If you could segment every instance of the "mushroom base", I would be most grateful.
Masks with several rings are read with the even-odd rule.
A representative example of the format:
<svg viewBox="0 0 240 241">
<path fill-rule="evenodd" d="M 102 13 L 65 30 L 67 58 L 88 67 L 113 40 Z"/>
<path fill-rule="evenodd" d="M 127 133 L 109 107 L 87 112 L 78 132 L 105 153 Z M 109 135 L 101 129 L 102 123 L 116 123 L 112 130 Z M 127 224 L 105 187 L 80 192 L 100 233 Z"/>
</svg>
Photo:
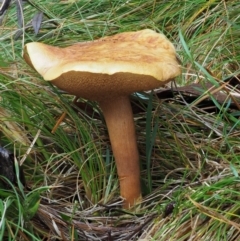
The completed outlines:
<svg viewBox="0 0 240 241">
<path fill-rule="evenodd" d="M 130 100 L 128 96 L 120 96 L 106 101 L 102 101 L 99 103 L 104 115 L 108 129 L 110 139 L 113 152 L 115 158 L 120 185 L 120 194 L 125 199 L 123 207 L 128 209 L 129 208 L 141 200 L 140 173 L 139 155 L 137 145 L 136 138 L 135 129 L 131 105 Z"/>
</svg>

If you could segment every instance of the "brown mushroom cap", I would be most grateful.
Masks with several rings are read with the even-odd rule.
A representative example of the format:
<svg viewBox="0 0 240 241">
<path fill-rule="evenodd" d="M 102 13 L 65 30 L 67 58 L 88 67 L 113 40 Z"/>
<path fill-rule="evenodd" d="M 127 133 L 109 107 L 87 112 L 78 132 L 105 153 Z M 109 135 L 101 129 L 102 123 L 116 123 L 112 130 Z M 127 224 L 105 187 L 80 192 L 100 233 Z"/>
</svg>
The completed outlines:
<svg viewBox="0 0 240 241">
<path fill-rule="evenodd" d="M 47 45 L 42 43 L 34 42 L 30 43 L 25 46 L 24 57 L 27 63 L 36 69 L 42 75 L 45 80 L 50 81 L 59 88 L 77 96 L 80 96 L 87 99 L 100 101 L 103 97 L 106 98 L 106 95 L 116 96 L 117 95 L 128 95 L 134 92 L 148 90 L 156 88 L 169 81 L 180 74 L 180 68 L 176 57 L 176 53 L 174 47 L 168 39 L 162 34 L 157 33 L 152 30 L 146 29 L 141 31 L 121 33 L 116 35 L 102 38 L 98 40 L 80 43 L 65 48 L 61 48 Z"/>
</svg>

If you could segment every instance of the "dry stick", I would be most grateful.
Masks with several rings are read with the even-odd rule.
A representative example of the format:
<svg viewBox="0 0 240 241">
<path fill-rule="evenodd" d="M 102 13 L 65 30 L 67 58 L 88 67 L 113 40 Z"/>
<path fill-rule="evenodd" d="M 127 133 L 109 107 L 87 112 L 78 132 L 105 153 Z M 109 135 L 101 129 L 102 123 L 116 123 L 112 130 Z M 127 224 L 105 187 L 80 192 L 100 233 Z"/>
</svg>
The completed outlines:
<svg viewBox="0 0 240 241">
<path fill-rule="evenodd" d="M 238 109 L 239 110 L 240 110 L 240 106 L 238 102 L 234 97 L 229 91 L 226 87 L 229 83 L 230 82 L 226 82 L 216 89 L 212 90 L 214 91 L 209 91 L 215 87 L 213 86 L 208 90 L 204 93 L 207 93 L 201 98 L 194 103 L 194 104 L 190 107 L 195 106 L 199 103 L 205 99 L 209 97 L 208 94 L 208 93 L 213 94 L 217 92 L 222 89 L 223 89 L 227 92 L 234 103 Z"/>
<path fill-rule="evenodd" d="M 213 94 L 212 95 L 217 92 L 224 88 L 228 83 L 229 82 L 227 82 L 223 84 L 219 87 L 215 89 L 213 88 L 216 86 L 213 86 L 209 89 L 206 91 L 205 92 L 204 96 L 198 100 L 194 102 L 194 103 L 189 106 L 191 107 L 196 106 L 198 104 L 202 101 L 208 98 L 209 98 L 209 94 Z"/>
<path fill-rule="evenodd" d="M 22 165 L 27 157 L 31 151 L 40 134 L 41 133 L 41 129 L 40 128 L 37 132 L 37 133 L 29 147 L 24 155 L 20 161 L 20 167 Z"/>
<path fill-rule="evenodd" d="M 66 112 L 65 110 L 61 115 L 59 119 L 58 119 L 51 132 L 53 135 L 55 133 L 58 127 L 64 119 L 65 118 L 67 113 Z M 79 97 L 75 96 L 74 101 L 73 99 L 73 103 L 77 103 L 76 102 Z"/>
<path fill-rule="evenodd" d="M 228 92 L 230 91 L 224 86 L 224 90 L 228 93 L 230 97 L 236 106 L 238 110 L 240 110 L 240 106 L 238 102 L 235 98 L 231 93 L 232 92 Z"/>
<path fill-rule="evenodd" d="M 57 121 L 52 130 L 51 133 L 54 134 L 59 126 L 66 116 L 66 112 L 63 112 L 60 117 Z"/>
<path fill-rule="evenodd" d="M 193 115 L 197 117 L 201 122 L 202 123 L 212 130 L 214 132 L 215 132 L 216 135 L 222 137 L 222 135 L 223 135 L 221 131 L 218 130 L 211 125 L 206 121 L 196 114 L 192 109 L 192 107 L 196 105 L 196 101 L 193 105 L 189 105 L 185 100 L 180 91 L 178 91 L 179 95 L 181 96 L 182 100 L 188 108 L 193 114 Z M 174 81 L 175 88 L 177 89 L 176 82 Z M 205 95 L 205 98 L 201 98 L 201 100 L 203 100 L 207 98 Z M 201 101 L 197 101 L 198 104 Z M 219 89 L 218 87 L 217 89 Z"/>
</svg>

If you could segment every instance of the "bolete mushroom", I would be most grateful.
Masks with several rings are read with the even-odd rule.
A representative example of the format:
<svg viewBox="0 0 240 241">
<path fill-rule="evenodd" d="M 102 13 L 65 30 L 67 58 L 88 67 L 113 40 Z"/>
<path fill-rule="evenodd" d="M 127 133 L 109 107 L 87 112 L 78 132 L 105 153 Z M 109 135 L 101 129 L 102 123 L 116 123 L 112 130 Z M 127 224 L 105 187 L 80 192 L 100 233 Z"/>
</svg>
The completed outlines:
<svg viewBox="0 0 240 241">
<path fill-rule="evenodd" d="M 104 116 L 107 126 L 113 153 L 115 158 L 120 185 L 120 193 L 125 201 L 123 207 L 128 208 L 141 200 L 139 156 L 137 145 L 133 116 L 129 97 L 130 93 L 149 90 L 162 86 L 180 74 L 180 68 L 176 56 L 175 48 L 172 44 L 164 35 L 149 29 L 146 29 L 141 31 L 120 33 L 113 36 L 100 38 L 99 40 L 79 43 L 73 45 L 65 48 L 61 48 L 47 45 L 39 42 L 34 42 L 26 44 L 24 51 L 24 59 L 31 66 L 47 81 L 51 81 L 57 87 L 71 94 L 90 100 L 98 102 Z"/>
</svg>

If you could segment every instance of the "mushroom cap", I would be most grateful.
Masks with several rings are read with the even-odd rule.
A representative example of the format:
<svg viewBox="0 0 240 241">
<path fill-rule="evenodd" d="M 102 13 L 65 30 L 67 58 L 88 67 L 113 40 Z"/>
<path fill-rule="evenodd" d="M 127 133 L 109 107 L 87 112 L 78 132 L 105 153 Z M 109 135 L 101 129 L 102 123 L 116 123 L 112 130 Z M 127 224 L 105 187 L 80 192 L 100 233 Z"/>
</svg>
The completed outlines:
<svg viewBox="0 0 240 241">
<path fill-rule="evenodd" d="M 176 57 L 175 49 L 171 42 L 162 34 L 149 29 L 145 29 L 137 32 L 126 32 L 107 37 L 100 38 L 99 40 L 79 43 L 73 45 L 65 48 L 56 47 L 37 42 L 27 43 L 24 49 L 24 60 L 37 71 L 46 81 L 50 81 L 59 88 L 77 96 L 92 100 L 100 100 L 103 98 L 119 95 L 128 95 L 134 92 L 154 89 L 170 81 L 175 77 L 180 74 L 180 67 Z"/>
</svg>

